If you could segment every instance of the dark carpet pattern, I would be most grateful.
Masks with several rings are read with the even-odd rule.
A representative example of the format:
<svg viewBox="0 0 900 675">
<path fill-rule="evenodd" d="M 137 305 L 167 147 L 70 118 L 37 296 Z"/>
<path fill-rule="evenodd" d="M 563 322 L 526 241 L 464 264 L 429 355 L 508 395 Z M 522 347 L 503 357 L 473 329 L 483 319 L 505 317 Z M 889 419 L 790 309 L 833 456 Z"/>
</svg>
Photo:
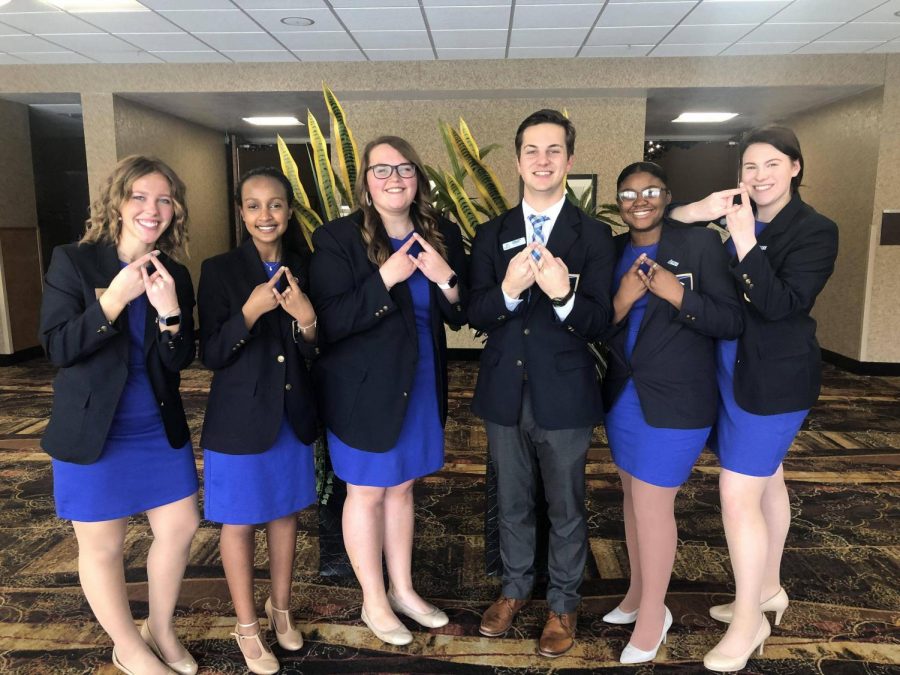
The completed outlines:
<svg viewBox="0 0 900 675">
<path fill-rule="evenodd" d="M 586 570 L 576 648 L 553 662 L 534 653 L 546 613 L 541 588 L 504 639 L 485 639 L 476 632 L 481 612 L 498 593 L 499 581 L 484 574 L 484 482 L 486 439 L 480 423 L 468 410 L 477 366 L 457 361 L 452 367 L 446 462 L 442 471 L 417 484 L 416 583 L 421 593 L 449 612 L 450 625 L 427 632 L 408 624 L 417 638 L 408 648 L 386 647 L 359 622 L 361 595 L 354 579 L 318 576 L 318 526 L 314 508 L 301 513 L 294 592 L 295 615 L 307 639 L 303 649 L 291 655 L 274 646 L 286 673 L 444 673 L 522 675 L 538 673 L 699 673 L 703 654 L 716 643 L 724 627 L 708 617 L 707 606 L 726 601 L 733 589 L 719 513 L 716 458 L 705 452 L 676 502 L 681 542 L 667 602 L 676 619 L 657 663 L 628 668 L 616 662 L 631 628 L 604 624 L 599 618 L 616 604 L 628 585 L 619 487 L 602 428 L 596 431 L 587 471 L 591 557 Z M 752 660 L 744 672 L 786 675 L 900 673 L 900 378 L 858 377 L 827 366 L 822 396 L 785 462 L 794 519 L 784 558 L 783 581 L 792 603 L 761 657 Z M 95 621 L 78 587 L 76 543 L 69 523 L 55 519 L 49 458 L 40 451 L 39 440 L 50 410 L 52 369 L 43 359 L 0 369 L 0 672 L 23 674 L 113 673 L 110 642 Z M 217 551 L 218 528 L 204 521 L 195 540 L 176 618 L 179 633 L 206 675 L 246 673 L 231 631 L 235 622 Z M 135 517 L 126 543 L 126 575 L 135 618 L 142 619 L 147 613 L 145 558 L 151 540 L 145 517 Z M 185 374 L 183 389 L 196 449 L 210 375 L 196 366 Z M 256 556 L 259 610 L 268 592 L 265 549 L 260 537 Z"/>
</svg>

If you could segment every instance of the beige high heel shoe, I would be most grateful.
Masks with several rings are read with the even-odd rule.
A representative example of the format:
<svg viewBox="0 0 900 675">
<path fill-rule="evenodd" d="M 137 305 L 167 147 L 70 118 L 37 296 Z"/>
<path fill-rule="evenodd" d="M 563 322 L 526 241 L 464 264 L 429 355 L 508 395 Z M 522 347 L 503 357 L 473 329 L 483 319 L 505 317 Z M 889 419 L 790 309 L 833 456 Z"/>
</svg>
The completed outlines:
<svg viewBox="0 0 900 675">
<path fill-rule="evenodd" d="M 736 656 L 729 656 L 720 651 L 718 645 L 705 655 L 703 661 L 704 668 L 716 672 L 736 672 L 744 669 L 753 652 L 757 651 L 759 656 L 762 656 L 765 640 L 769 638 L 771 633 L 771 628 L 764 614 L 756 635 L 749 649 L 743 654 Z"/>
<path fill-rule="evenodd" d="M 274 675 L 280 668 L 279 662 L 266 643 L 260 636 L 261 631 L 258 626 L 256 633 L 252 635 L 244 635 L 239 633 L 239 627 L 249 627 L 255 624 L 259 626 L 257 621 L 247 625 L 236 624 L 235 631 L 230 634 L 235 637 L 241 653 L 246 663 L 248 670 L 255 675 Z M 245 640 L 256 643 L 260 651 L 260 656 L 255 658 L 251 658 L 247 656 L 243 649 L 242 644 Z"/>
<path fill-rule="evenodd" d="M 198 671 L 198 665 L 195 659 L 185 650 L 186 656 L 178 661 L 172 662 L 166 662 L 155 640 L 150 631 L 148 619 L 141 626 L 140 633 L 141 637 L 154 654 L 173 671 L 182 675 L 195 675 Z"/>
<path fill-rule="evenodd" d="M 270 597 L 266 600 L 264 608 L 265 613 L 268 618 L 271 628 L 275 633 L 278 644 L 283 648 L 290 651 L 296 651 L 302 648 L 303 644 L 303 638 L 301 633 L 293 623 L 290 610 L 284 610 L 275 608 Z M 276 613 L 284 618 L 288 628 L 283 632 L 279 632 L 274 617 Z"/>
<path fill-rule="evenodd" d="M 779 587 L 779 591 L 774 595 L 760 604 L 760 609 L 763 613 L 768 612 L 775 612 L 774 626 L 780 625 L 782 617 L 789 604 L 789 599 L 784 589 Z M 712 618 L 720 622 L 729 623 L 733 620 L 733 614 L 734 602 L 710 607 L 709 613 Z"/>
</svg>

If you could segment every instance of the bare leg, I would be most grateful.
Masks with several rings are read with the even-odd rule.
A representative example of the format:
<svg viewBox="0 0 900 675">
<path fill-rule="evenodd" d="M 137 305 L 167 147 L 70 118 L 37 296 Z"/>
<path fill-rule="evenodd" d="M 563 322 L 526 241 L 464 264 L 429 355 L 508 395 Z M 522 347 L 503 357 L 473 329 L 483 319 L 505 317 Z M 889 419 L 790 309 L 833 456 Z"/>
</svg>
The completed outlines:
<svg viewBox="0 0 900 675">
<path fill-rule="evenodd" d="M 623 470 L 618 469 L 623 491 L 623 515 L 625 530 L 625 538 L 629 561 L 630 572 L 629 587 L 619 606 L 623 612 L 632 612 L 639 607 L 642 590 L 642 581 L 638 540 L 635 525 L 635 519 L 632 490 L 632 476 Z"/>
<path fill-rule="evenodd" d="M 385 500 L 387 489 L 382 488 L 347 484 L 347 497 L 344 505 L 342 519 L 344 545 L 363 593 L 363 604 L 370 621 L 381 630 L 390 631 L 402 625 L 390 607 L 387 598 L 382 569 L 382 558 L 385 536 Z"/>
<path fill-rule="evenodd" d="M 296 546 L 297 518 L 295 513 L 266 523 L 270 575 L 271 579 L 271 589 L 270 593 L 274 607 L 279 609 L 290 610 L 291 606 L 291 588 Z M 275 612 L 273 617 L 277 624 L 278 631 L 283 632 L 289 629 L 285 615 Z"/>
<path fill-rule="evenodd" d="M 238 633 L 246 635 L 254 635 L 260 627 L 254 623 L 258 620 L 253 592 L 254 570 L 253 564 L 255 549 L 255 525 L 241 525 L 223 524 L 220 535 L 220 552 L 228 586 L 237 618 L 237 622 L 244 625 L 238 627 Z M 241 647 L 246 655 L 252 659 L 260 657 L 261 653 L 257 645 L 249 641 L 241 641 Z"/>
<path fill-rule="evenodd" d="M 414 481 L 412 480 L 387 489 L 384 504 L 384 551 L 390 583 L 396 597 L 402 605 L 419 612 L 426 613 L 432 610 L 432 606 L 421 598 L 414 590 L 411 573 L 411 563 L 414 533 L 414 511 L 413 488 Z"/>
<path fill-rule="evenodd" d="M 674 501 L 679 488 L 659 487 L 632 477 L 632 493 L 642 584 L 638 618 L 630 641 L 632 645 L 642 650 L 652 650 L 659 641 L 665 618 L 665 598 L 675 557 L 677 542 L 677 530 L 674 515 Z"/>
<path fill-rule="evenodd" d="M 130 669 L 148 675 L 164 675 L 169 669 L 153 655 L 141 638 L 130 611 L 125 584 L 123 554 L 127 517 L 115 520 L 96 522 L 72 522 L 79 546 L 78 565 L 80 581 L 86 598 L 97 620 L 112 640 L 117 658 Z"/>
<path fill-rule="evenodd" d="M 148 552 L 147 565 L 149 604 L 149 628 L 166 662 L 176 662 L 186 657 L 185 649 L 180 643 L 174 631 L 173 617 L 190 551 L 191 543 L 200 521 L 196 492 L 187 498 L 146 511 L 154 539 Z"/>
<path fill-rule="evenodd" d="M 735 578 L 736 593 L 733 619 L 717 648 L 726 655 L 735 656 L 747 651 L 757 633 L 761 621 L 760 600 L 768 552 L 769 532 L 762 508 L 762 498 L 771 479 L 749 476 L 723 469 L 720 476 L 720 493 L 723 521 L 731 562 Z"/>
<path fill-rule="evenodd" d="M 760 600 L 762 602 L 777 594 L 781 586 L 780 568 L 785 543 L 790 525 L 791 517 L 789 497 L 784 479 L 783 466 L 779 465 L 778 471 L 769 479 L 762 497 L 762 511 L 768 530 L 768 548 Z"/>
</svg>

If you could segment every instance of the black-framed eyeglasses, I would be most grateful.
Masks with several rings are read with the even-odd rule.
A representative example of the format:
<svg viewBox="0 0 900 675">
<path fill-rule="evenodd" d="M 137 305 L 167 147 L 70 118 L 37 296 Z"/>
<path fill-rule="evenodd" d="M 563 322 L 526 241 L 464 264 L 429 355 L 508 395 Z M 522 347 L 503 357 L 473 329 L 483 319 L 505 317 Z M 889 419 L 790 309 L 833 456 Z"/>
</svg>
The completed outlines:
<svg viewBox="0 0 900 675">
<path fill-rule="evenodd" d="M 376 179 L 387 179 L 396 171 L 399 177 L 404 178 L 413 178 L 416 174 L 416 166 L 411 163 L 402 163 L 397 165 L 383 164 L 375 164 L 369 167 Z"/>
<path fill-rule="evenodd" d="M 670 192 L 667 188 L 653 187 L 647 187 L 639 192 L 637 191 L 628 189 L 619 191 L 617 194 L 618 201 L 633 201 L 637 199 L 638 195 L 646 199 L 654 199 L 659 198 L 662 194 Z"/>
</svg>

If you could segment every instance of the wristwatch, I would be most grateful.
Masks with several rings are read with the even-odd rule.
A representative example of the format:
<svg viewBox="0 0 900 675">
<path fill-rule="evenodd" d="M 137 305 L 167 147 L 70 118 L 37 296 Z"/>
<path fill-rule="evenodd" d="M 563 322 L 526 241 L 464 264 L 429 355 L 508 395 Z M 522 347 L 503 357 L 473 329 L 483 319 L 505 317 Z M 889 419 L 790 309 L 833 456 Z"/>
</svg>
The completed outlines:
<svg viewBox="0 0 900 675">
<path fill-rule="evenodd" d="M 179 325 L 181 321 L 182 314 L 180 309 L 179 309 L 167 314 L 158 316 L 158 322 L 161 326 L 168 327 Z"/>
<path fill-rule="evenodd" d="M 573 297 L 575 290 L 571 285 L 569 290 L 564 296 L 550 299 L 551 303 L 554 307 L 561 307 L 566 305 L 570 300 Z"/>
<path fill-rule="evenodd" d="M 458 275 L 453 271 L 450 277 L 445 283 L 438 283 L 437 285 L 439 289 L 444 290 L 448 290 L 453 288 L 457 286 L 458 280 Z"/>
</svg>

